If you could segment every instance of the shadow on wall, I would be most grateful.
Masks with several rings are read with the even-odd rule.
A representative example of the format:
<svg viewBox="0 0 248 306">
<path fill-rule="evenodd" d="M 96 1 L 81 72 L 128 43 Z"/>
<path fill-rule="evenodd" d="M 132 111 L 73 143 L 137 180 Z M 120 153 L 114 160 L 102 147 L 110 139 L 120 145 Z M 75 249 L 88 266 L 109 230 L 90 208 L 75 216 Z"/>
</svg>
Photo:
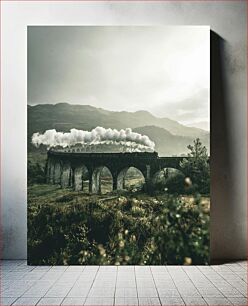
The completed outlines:
<svg viewBox="0 0 248 306">
<path fill-rule="evenodd" d="M 211 209 L 210 244 L 210 253 L 211 263 L 217 262 L 220 257 L 223 263 L 223 254 L 226 254 L 226 258 L 230 258 L 229 254 L 230 245 L 229 248 L 226 244 L 228 239 L 222 239 L 230 233 L 227 230 L 230 224 L 234 222 L 233 215 L 235 210 L 235 206 L 232 200 L 232 182 L 234 181 L 233 170 L 233 166 L 231 163 L 231 151 L 230 132 L 228 128 L 228 113 L 226 101 L 226 86 L 224 76 L 224 67 L 225 41 L 219 35 L 212 31 L 211 30 L 210 39 L 211 46 L 210 51 L 210 81 L 211 85 L 210 92 L 210 102 L 211 106 L 210 110 L 211 126 L 210 132 L 211 144 L 210 154 L 211 158 Z M 233 233 L 232 239 L 239 238 L 240 233 Z M 235 228 L 234 224 L 231 228 Z"/>
</svg>

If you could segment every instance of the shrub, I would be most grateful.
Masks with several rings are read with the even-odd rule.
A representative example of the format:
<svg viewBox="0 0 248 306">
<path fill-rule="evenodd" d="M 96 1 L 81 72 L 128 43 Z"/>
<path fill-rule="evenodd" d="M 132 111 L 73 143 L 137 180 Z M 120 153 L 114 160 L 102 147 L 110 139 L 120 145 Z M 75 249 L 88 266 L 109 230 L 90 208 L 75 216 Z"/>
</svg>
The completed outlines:
<svg viewBox="0 0 248 306">
<path fill-rule="evenodd" d="M 183 194 L 185 191 L 185 181 L 184 183 L 185 178 L 184 174 L 181 172 L 177 170 L 173 169 L 163 169 L 151 183 L 151 188 L 149 189 L 153 190 L 153 194 L 157 192 L 164 193 L 165 191 L 170 194 Z"/>
<path fill-rule="evenodd" d="M 172 193 L 172 194 L 176 193 L 179 194 L 184 193 L 185 189 L 184 188 L 184 182 L 185 178 L 183 174 L 182 173 L 178 173 L 168 178 L 165 184 L 165 188 L 166 188 L 168 193 Z"/>
<path fill-rule="evenodd" d="M 209 211 L 199 203 L 199 199 L 195 199 L 193 204 L 174 196 L 161 196 L 156 198 L 147 196 L 140 197 L 127 196 L 104 201 L 100 201 L 92 198 L 86 203 L 42 203 L 37 200 L 28 206 L 28 263 L 33 264 L 109 264 L 113 265 L 124 264 L 132 265 L 143 264 L 161 265 L 166 264 L 183 264 L 190 261 L 194 264 L 208 264 L 209 248 Z"/>
<path fill-rule="evenodd" d="M 190 177 L 195 190 L 203 194 L 210 194 L 210 174 L 209 159 L 206 147 L 202 145 L 202 144 L 199 138 L 193 141 L 193 145 L 189 145 L 188 148 L 191 151 L 188 155 L 188 159 L 183 159 L 180 165 L 182 169 L 186 176 Z"/>
<path fill-rule="evenodd" d="M 28 161 L 27 173 L 28 177 L 28 183 L 29 185 L 38 183 L 42 183 L 41 184 L 45 182 L 45 171 L 41 164 L 37 162 L 35 163 L 34 163 L 29 160 Z"/>
</svg>

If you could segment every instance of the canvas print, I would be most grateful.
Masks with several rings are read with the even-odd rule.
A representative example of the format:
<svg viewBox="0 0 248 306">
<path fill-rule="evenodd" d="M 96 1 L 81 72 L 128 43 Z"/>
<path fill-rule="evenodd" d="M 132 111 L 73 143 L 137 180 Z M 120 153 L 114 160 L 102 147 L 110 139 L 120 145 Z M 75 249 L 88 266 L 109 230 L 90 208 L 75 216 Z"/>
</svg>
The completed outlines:
<svg viewBox="0 0 248 306">
<path fill-rule="evenodd" d="M 208 26 L 28 26 L 28 160 L 27 164 L 28 190 L 28 264 L 35 265 L 196 265 L 209 263 L 210 179 L 210 105 L 209 101 L 210 75 L 210 30 Z"/>
</svg>

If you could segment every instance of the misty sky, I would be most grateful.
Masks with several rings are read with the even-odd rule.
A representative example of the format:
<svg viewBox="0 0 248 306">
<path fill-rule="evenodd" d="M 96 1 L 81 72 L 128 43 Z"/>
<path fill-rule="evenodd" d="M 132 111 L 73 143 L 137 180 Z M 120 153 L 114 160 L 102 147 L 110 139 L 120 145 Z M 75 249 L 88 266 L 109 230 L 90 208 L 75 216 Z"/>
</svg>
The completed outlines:
<svg viewBox="0 0 248 306">
<path fill-rule="evenodd" d="M 209 129 L 209 94 L 210 72 L 210 32 L 208 26 L 138 27 L 130 26 L 126 27 L 66 26 L 30 26 L 28 30 L 28 105 L 65 102 L 73 104 L 88 104 L 110 110 L 123 111 L 147 110 L 159 117 L 167 117 L 178 121 L 186 125 Z"/>
</svg>

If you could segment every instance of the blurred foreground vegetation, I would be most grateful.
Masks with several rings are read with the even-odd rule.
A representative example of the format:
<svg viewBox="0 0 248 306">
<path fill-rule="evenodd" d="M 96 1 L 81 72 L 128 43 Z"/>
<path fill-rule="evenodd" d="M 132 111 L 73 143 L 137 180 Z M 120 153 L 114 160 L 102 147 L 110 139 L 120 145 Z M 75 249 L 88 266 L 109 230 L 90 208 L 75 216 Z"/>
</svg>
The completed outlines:
<svg viewBox="0 0 248 306">
<path fill-rule="evenodd" d="M 153 197 L 140 193 L 132 193 L 97 195 L 93 195 L 61 189 L 57 186 L 43 185 L 33 185 L 28 192 L 28 258 L 29 264 L 59 264 L 120 265 L 149 264 L 153 265 L 172 264 L 207 264 L 209 260 L 209 198 L 197 196 L 158 195 Z"/>
</svg>

